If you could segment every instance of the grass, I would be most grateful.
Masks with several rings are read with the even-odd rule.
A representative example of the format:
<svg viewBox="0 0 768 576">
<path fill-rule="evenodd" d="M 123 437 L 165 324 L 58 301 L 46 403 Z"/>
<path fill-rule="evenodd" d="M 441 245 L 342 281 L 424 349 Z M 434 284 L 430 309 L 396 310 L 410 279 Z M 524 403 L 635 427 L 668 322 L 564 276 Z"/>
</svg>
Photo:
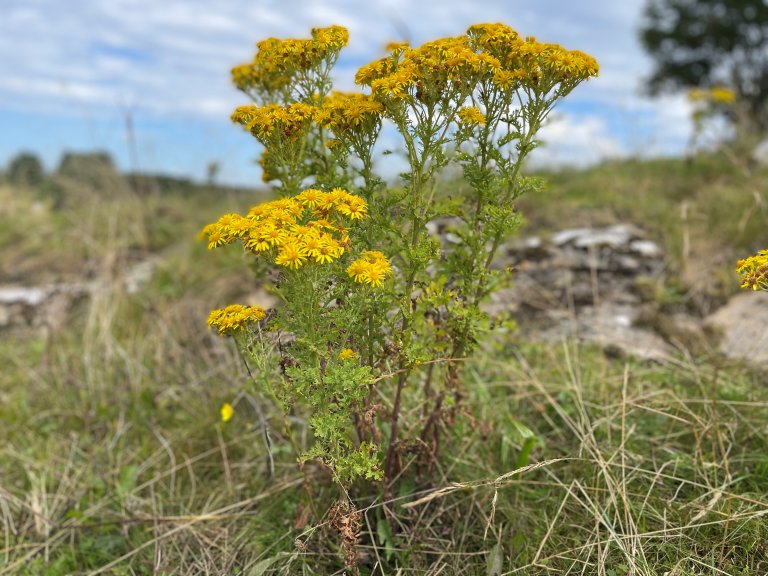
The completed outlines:
<svg viewBox="0 0 768 576">
<path fill-rule="evenodd" d="M 247 371 L 228 343 L 203 329 L 208 309 L 248 295 L 256 287 L 235 251 L 209 254 L 191 239 L 202 224 L 228 210 L 241 210 L 256 200 L 241 193 L 166 193 L 148 199 L 114 198 L 86 208 L 36 209 L 33 235 L 19 215 L 31 213 L 35 198 L 2 188 L 11 212 L 0 227 L 0 251 L 23 271 L 2 279 L 35 282 L 76 275 L 88 261 L 99 275 L 102 263 L 124 262 L 130 252 L 162 257 L 152 281 L 138 294 L 126 294 L 117 282 L 77 305 L 66 326 L 59 330 L 20 329 L 0 334 L 0 520 L 0 574 L 31 575 L 110 574 L 258 575 L 263 574 L 343 574 L 338 538 L 323 516 L 337 495 L 321 468 L 308 467 L 314 512 L 276 410 L 248 385 Z M 597 348 L 524 342 L 515 336 L 499 336 L 464 370 L 468 412 L 456 420 L 433 483 L 418 483 L 409 466 L 397 489 L 386 501 L 373 499 L 358 487 L 351 493 L 363 515 L 358 557 L 362 574 L 599 574 L 607 576 L 761 575 L 768 573 L 768 445 L 768 391 L 764 372 L 717 358 L 691 355 L 663 365 L 607 356 Z M 761 178 L 700 158 L 701 167 L 693 171 L 682 161 L 610 163 L 585 172 L 549 174 L 550 189 L 524 206 L 530 232 L 570 225 L 634 221 L 665 243 L 675 272 L 699 262 L 710 278 L 723 276 L 722 292 L 734 289 L 727 274 L 733 253 L 753 250 L 762 211 L 749 191 Z M 701 288 L 680 272 L 676 280 L 685 299 Z M 217 409 L 224 401 L 235 402 L 235 418 L 220 424 Z M 270 475 L 265 423 L 269 430 L 274 473 Z M 705 260 L 694 260 L 707 244 L 717 248 Z M 301 413 L 291 421 L 301 438 Z M 725 209 L 738 219 L 714 217 Z M 683 202 L 688 202 L 688 219 L 680 217 Z"/>
</svg>

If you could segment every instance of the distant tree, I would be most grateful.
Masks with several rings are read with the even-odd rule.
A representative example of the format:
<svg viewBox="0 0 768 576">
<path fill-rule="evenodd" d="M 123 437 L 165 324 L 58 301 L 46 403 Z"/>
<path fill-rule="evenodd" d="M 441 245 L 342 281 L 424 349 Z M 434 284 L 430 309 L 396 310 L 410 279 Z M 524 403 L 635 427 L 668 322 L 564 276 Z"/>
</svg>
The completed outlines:
<svg viewBox="0 0 768 576">
<path fill-rule="evenodd" d="M 131 189 L 129 183 L 118 171 L 110 155 L 105 152 L 64 152 L 55 176 L 57 180 L 65 189 L 64 194 L 66 202 L 75 202 L 89 197 L 95 193 L 101 198 L 118 196 L 130 193 Z"/>
<path fill-rule="evenodd" d="M 219 162 L 215 160 L 211 160 L 207 165 L 207 176 L 206 181 L 209 186 L 214 186 L 221 167 Z"/>
<path fill-rule="evenodd" d="M 768 131 L 768 3 L 763 0 L 648 0 L 641 28 L 641 42 L 657 64 L 648 85 L 652 93 L 685 89 L 723 87 L 731 88 L 735 95 L 735 104 L 727 115 L 742 131 L 762 134 Z"/>
<path fill-rule="evenodd" d="M 35 154 L 27 153 L 21 153 L 12 159 L 8 166 L 7 177 L 10 183 L 20 186 L 31 187 L 36 187 L 41 185 L 45 179 L 45 173 L 41 162 Z"/>
<path fill-rule="evenodd" d="M 65 152 L 62 158 L 57 171 L 59 175 L 65 176 L 77 179 L 86 179 L 102 173 L 115 173 L 115 167 L 111 157 L 107 152 L 91 152 L 87 153 L 75 152 Z"/>
</svg>

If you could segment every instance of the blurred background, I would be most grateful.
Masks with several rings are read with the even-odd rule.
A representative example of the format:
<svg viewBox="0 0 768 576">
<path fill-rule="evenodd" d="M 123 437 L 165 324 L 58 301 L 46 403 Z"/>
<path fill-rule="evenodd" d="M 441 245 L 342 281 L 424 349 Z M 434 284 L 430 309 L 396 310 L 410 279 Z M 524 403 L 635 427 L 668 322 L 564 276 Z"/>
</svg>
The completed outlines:
<svg viewBox="0 0 768 576">
<path fill-rule="evenodd" d="M 462 34 L 472 22 L 504 22 L 524 34 L 590 53 L 601 63 L 600 77 L 575 91 L 559 108 L 542 134 L 546 146 L 537 152 L 536 164 L 586 166 L 607 158 L 668 156 L 683 153 L 691 133 L 691 108 L 684 92 L 652 98 L 647 93 L 654 62 L 641 46 L 640 31 L 645 4 L 643 0 L 570 2 L 566 0 L 457 2 L 377 0 L 365 3 L 344 0 L 312 2 L 261 0 L 257 2 L 176 0 L 159 3 L 148 0 L 83 1 L 67 4 L 50 0 L 5 0 L 0 25 L 0 126 L 0 166 L 7 165 L 22 150 L 38 156 L 46 170 L 56 170 L 66 151 L 102 151 L 108 153 L 119 170 L 168 174 L 204 181 L 215 161 L 218 182 L 242 186 L 260 184 L 259 168 L 252 161 L 258 154 L 256 141 L 228 121 L 233 108 L 248 101 L 230 85 L 229 69 L 252 58 L 256 41 L 268 37 L 305 37 L 312 27 L 339 24 L 349 28 L 351 39 L 336 68 L 337 87 L 352 90 L 355 70 L 380 55 L 387 41 L 409 40 L 413 45 L 447 35 Z"/>
</svg>

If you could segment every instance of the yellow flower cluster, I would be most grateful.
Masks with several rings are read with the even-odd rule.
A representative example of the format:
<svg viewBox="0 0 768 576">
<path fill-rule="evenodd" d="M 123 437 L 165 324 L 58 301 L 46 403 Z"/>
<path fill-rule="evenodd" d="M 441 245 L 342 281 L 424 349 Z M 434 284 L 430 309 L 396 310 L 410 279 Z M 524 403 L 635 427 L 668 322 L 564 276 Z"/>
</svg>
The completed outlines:
<svg viewBox="0 0 768 576">
<path fill-rule="evenodd" d="M 316 107 L 302 103 L 295 103 L 290 105 L 271 104 L 264 106 L 249 105 L 239 106 L 231 116 L 232 121 L 242 125 L 254 135 L 258 140 L 264 144 L 274 136 L 281 137 L 291 140 L 297 140 L 308 132 L 318 111 Z"/>
<path fill-rule="evenodd" d="M 347 220 L 358 220 L 367 216 L 367 205 L 361 197 L 337 188 L 327 192 L 310 188 L 294 197 L 279 199 L 254 206 L 246 216 L 235 214 L 226 214 L 203 229 L 202 236 L 207 237 L 209 249 L 240 240 L 246 249 L 258 254 L 268 252 L 275 257 L 274 263 L 292 269 L 298 269 L 309 261 L 328 263 L 338 259 L 349 245 L 348 228 L 344 226 Z"/>
<path fill-rule="evenodd" d="M 355 282 L 380 287 L 385 279 L 392 275 L 392 269 L 385 255 L 379 251 L 372 250 L 370 251 L 364 251 L 359 258 L 352 263 L 347 269 L 347 273 Z"/>
<path fill-rule="evenodd" d="M 387 43 L 385 47 L 385 51 L 392 53 L 398 53 L 398 52 L 402 53 L 410 47 L 410 43 L 406 41 L 404 42 L 394 41 Z"/>
<path fill-rule="evenodd" d="M 695 102 L 700 102 L 710 104 L 732 104 L 735 100 L 735 92 L 727 87 L 717 86 L 709 89 L 692 89 L 688 95 L 690 101 Z"/>
<path fill-rule="evenodd" d="M 456 82 L 467 82 L 492 72 L 498 65 L 498 61 L 486 54 L 474 51 L 467 36 L 449 37 L 426 43 L 418 48 L 410 48 L 404 45 L 396 45 L 390 56 L 373 62 L 359 69 L 354 80 L 359 84 L 371 87 L 373 95 L 378 99 L 403 99 L 418 92 L 424 97 L 425 90 L 435 93 L 446 92 Z"/>
<path fill-rule="evenodd" d="M 468 31 L 474 47 L 495 57 L 499 63 L 499 68 L 494 75 L 493 82 L 500 88 L 504 89 L 520 85 L 537 85 L 543 77 L 548 77 L 556 81 L 580 81 L 598 75 L 599 67 L 595 59 L 587 54 L 576 50 L 570 51 L 557 44 L 543 43 L 537 41 L 535 37 L 521 38 L 517 32 L 503 24 L 480 24 L 471 26 Z"/>
<path fill-rule="evenodd" d="M 232 80 L 237 87 L 246 92 L 253 90 L 257 92 L 270 94 L 290 86 L 297 75 L 315 68 L 324 62 L 331 63 L 337 58 L 340 50 L 348 43 L 349 34 L 346 28 L 339 26 L 331 26 L 326 28 L 314 28 L 310 39 L 284 39 L 270 38 L 257 43 L 257 52 L 252 63 L 236 66 L 232 71 Z"/>
<path fill-rule="evenodd" d="M 470 27 L 466 36 L 450 37 L 427 43 L 418 48 L 411 48 L 401 44 L 392 45 L 390 55 L 360 68 L 355 77 L 357 84 L 371 87 L 374 97 L 382 100 L 424 96 L 425 92 L 443 93 L 451 87 L 471 85 L 482 80 L 491 79 L 497 88 L 506 90 L 524 86 L 539 86 L 542 78 L 549 78 L 549 84 L 560 82 L 577 82 L 597 75 L 599 67 L 595 59 L 581 51 L 568 51 L 559 45 L 541 43 L 531 36 L 523 40 L 516 31 L 503 24 L 478 24 Z"/>
<path fill-rule="evenodd" d="M 750 288 L 755 291 L 759 289 L 768 291 L 768 249 L 760 251 L 757 255 L 737 261 L 737 271 L 742 277 L 742 281 L 741 288 Z"/>
<path fill-rule="evenodd" d="M 324 100 L 322 108 L 316 117 L 317 124 L 329 129 L 339 137 L 350 131 L 369 133 L 378 126 L 383 109 L 382 104 L 372 99 L 371 96 L 360 93 L 346 93 L 336 91 Z"/>
<path fill-rule="evenodd" d="M 357 358 L 358 354 L 353 350 L 348 348 L 344 348 L 339 352 L 338 357 L 339 360 L 348 360 Z"/>
<path fill-rule="evenodd" d="M 217 327 L 219 334 L 233 334 L 246 328 L 248 324 L 257 322 L 261 320 L 265 317 L 265 313 L 264 309 L 258 306 L 246 306 L 235 304 L 227 306 L 223 309 L 216 309 L 211 312 L 207 321 L 209 327 Z"/>
<path fill-rule="evenodd" d="M 463 107 L 458 111 L 458 115 L 460 122 L 472 125 L 484 125 L 486 122 L 486 117 L 480 110 L 480 109 L 474 106 Z"/>
</svg>

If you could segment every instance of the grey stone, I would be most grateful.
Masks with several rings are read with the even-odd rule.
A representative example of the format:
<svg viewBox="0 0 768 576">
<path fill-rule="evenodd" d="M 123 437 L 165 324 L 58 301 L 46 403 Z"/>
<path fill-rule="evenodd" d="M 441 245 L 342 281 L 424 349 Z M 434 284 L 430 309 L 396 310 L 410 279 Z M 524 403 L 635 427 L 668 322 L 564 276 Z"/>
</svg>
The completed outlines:
<svg viewBox="0 0 768 576">
<path fill-rule="evenodd" d="M 719 350 L 729 358 L 745 360 L 754 364 L 764 365 L 768 364 L 768 293 L 756 292 L 743 292 L 735 296 L 725 305 L 706 318 L 706 324 L 713 326 L 721 335 Z"/>
<path fill-rule="evenodd" d="M 628 246 L 631 240 L 643 236 L 642 231 L 630 224 L 619 224 L 613 226 L 602 228 L 581 228 L 565 230 L 558 233 L 552 236 L 551 241 L 557 246 L 564 246 L 570 244 L 578 248 L 586 249 L 606 246 L 615 249 Z"/>
<path fill-rule="evenodd" d="M 21 303 L 30 306 L 37 306 L 44 302 L 51 292 L 51 287 L 27 287 L 12 286 L 0 288 L 0 304 L 10 304 Z"/>
<path fill-rule="evenodd" d="M 661 258 L 663 255 L 663 251 L 656 243 L 649 240 L 645 240 L 635 239 L 629 243 L 629 250 L 645 258 Z"/>
<path fill-rule="evenodd" d="M 637 306 L 618 305 L 611 303 L 605 303 L 598 306 L 585 306 L 576 314 L 561 310 L 549 312 L 550 326 L 533 331 L 527 336 L 546 341 L 557 341 L 565 339 L 575 339 L 580 342 L 599 345 L 607 350 L 616 351 L 646 360 L 661 361 L 669 360 L 674 350 L 659 336 L 652 331 L 635 325 L 638 312 Z"/>
</svg>

